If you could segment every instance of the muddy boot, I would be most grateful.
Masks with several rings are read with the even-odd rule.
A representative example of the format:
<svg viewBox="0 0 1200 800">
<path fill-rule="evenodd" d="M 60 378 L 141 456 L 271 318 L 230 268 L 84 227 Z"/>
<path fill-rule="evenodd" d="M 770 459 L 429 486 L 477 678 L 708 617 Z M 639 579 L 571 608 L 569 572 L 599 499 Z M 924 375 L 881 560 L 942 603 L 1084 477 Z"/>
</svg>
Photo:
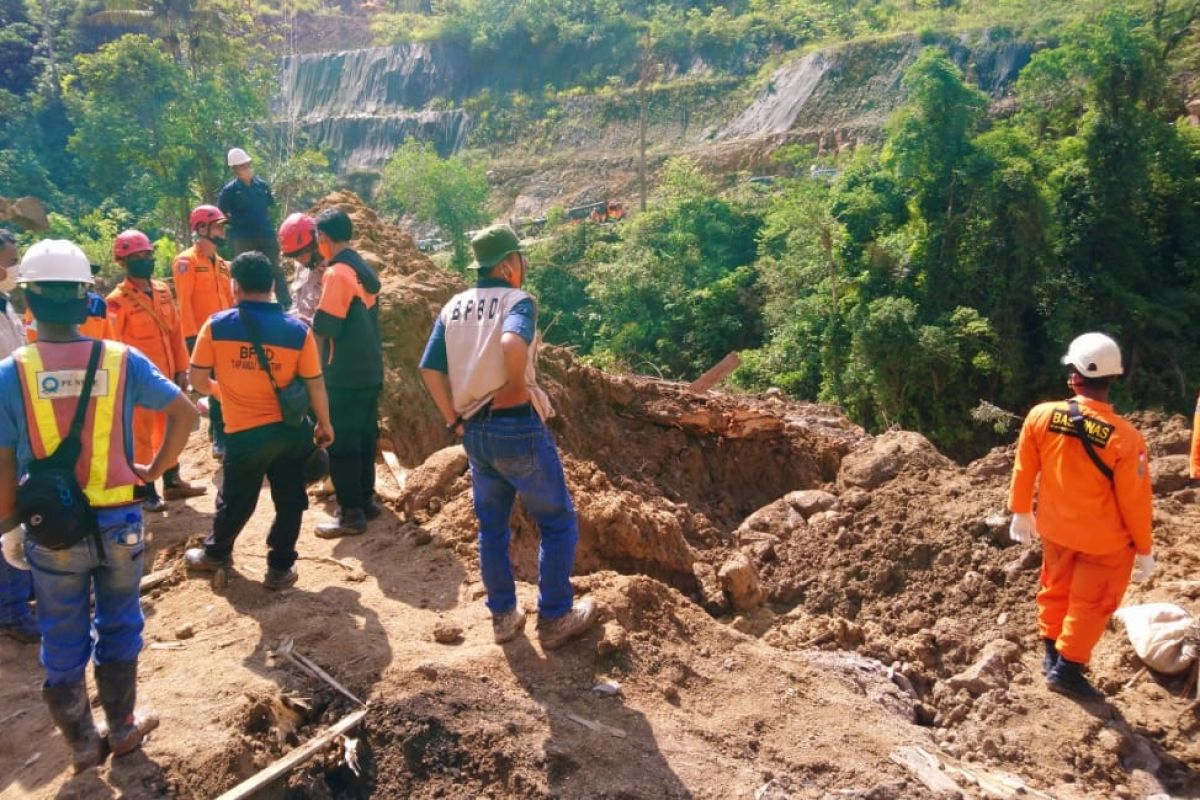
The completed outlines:
<svg viewBox="0 0 1200 800">
<path fill-rule="evenodd" d="M 147 734 L 159 726 L 157 715 L 147 712 L 135 715 L 137 670 L 137 660 L 102 664 L 95 666 L 95 674 L 101 702 L 109 725 L 107 740 L 114 757 L 125 755 L 137 749 Z"/>
<path fill-rule="evenodd" d="M 106 754 L 103 741 L 95 728 L 85 682 L 81 680 L 77 683 L 52 687 L 43 686 L 42 695 L 54 722 L 71 748 L 73 772 L 77 774 L 102 763 Z"/>
<path fill-rule="evenodd" d="M 1060 655 L 1057 663 L 1047 677 L 1047 685 L 1052 691 L 1081 700 L 1095 700 L 1104 698 L 1103 693 L 1096 689 L 1083 674 L 1083 665 L 1068 660 Z"/>
<path fill-rule="evenodd" d="M 575 601 L 571 610 L 564 616 L 551 620 L 540 620 L 537 625 L 540 644 L 544 650 L 552 650 L 560 647 L 572 638 L 584 633 L 594 624 L 596 617 L 596 607 L 591 597 Z"/>
<path fill-rule="evenodd" d="M 367 518 L 362 509 L 356 508 L 340 508 L 337 519 L 318 524 L 315 529 L 316 538 L 328 539 L 359 535 L 367 531 Z"/>
<path fill-rule="evenodd" d="M 1044 676 L 1048 677 L 1058 662 L 1059 658 L 1059 654 L 1056 647 L 1055 639 L 1043 638 L 1044 652 L 1042 667 Z"/>
<path fill-rule="evenodd" d="M 207 487 L 193 485 L 183 480 L 180 475 L 178 466 L 166 471 L 163 476 L 163 497 L 167 500 L 183 499 L 200 496 L 207 493 Z"/>
</svg>

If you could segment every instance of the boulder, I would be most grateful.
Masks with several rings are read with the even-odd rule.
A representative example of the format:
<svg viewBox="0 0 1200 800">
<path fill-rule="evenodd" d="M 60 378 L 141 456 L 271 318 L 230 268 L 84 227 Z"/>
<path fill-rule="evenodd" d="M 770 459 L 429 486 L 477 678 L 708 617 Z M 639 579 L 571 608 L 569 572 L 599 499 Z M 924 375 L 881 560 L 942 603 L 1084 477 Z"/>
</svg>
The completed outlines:
<svg viewBox="0 0 1200 800">
<path fill-rule="evenodd" d="M 791 492 L 784 498 L 792 508 L 796 510 L 806 519 L 818 512 L 832 510 L 839 500 L 835 495 L 827 491 L 810 489 Z"/>
<path fill-rule="evenodd" d="M 954 466 L 950 460 L 938 452 L 932 443 L 922 435 L 914 432 L 895 430 L 867 440 L 853 450 L 843 459 L 838 478 L 839 487 L 856 487 L 869 490 L 880 486 L 893 478 L 908 466 L 926 469 L 944 469 Z"/>
<path fill-rule="evenodd" d="M 965 670 L 945 680 L 946 688 L 953 691 L 965 690 L 973 697 L 977 697 L 985 692 L 996 689 L 1006 689 L 1009 684 L 1009 666 L 1020 659 L 1021 650 L 1017 644 L 1006 640 L 994 640 L 987 645 L 976 662 Z"/>
<path fill-rule="evenodd" d="M 1168 455 L 1153 459 L 1150 463 L 1153 490 L 1155 494 L 1163 495 L 1186 488 L 1190 485 L 1189 460 L 1189 455 Z"/>
<path fill-rule="evenodd" d="M 757 570 L 749 557 L 742 553 L 738 553 L 725 562 L 719 570 L 719 576 L 722 587 L 729 597 L 731 604 L 736 611 L 750 611 L 762 604 L 764 597 Z"/>
</svg>

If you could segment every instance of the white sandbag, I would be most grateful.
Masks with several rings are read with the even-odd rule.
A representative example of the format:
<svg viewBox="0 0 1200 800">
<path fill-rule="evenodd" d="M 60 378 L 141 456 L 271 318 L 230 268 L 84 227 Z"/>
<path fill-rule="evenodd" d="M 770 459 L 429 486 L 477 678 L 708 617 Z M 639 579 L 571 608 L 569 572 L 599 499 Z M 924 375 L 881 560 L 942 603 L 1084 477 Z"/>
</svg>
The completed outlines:
<svg viewBox="0 0 1200 800">
<path fill-rule="evenodd" d="M 1150 603 L 1125 607 L 1117 610 L 1114 615 L 1124 623 L 1127 635 L 1137 655 L 1149 669 L 1171 676 L 1184 672 L 1197 657 L 1196 645 L 1186 638 L 1196 622 L 1189 613 L 1177 605 L 1169 603 Z"/>
</svg>

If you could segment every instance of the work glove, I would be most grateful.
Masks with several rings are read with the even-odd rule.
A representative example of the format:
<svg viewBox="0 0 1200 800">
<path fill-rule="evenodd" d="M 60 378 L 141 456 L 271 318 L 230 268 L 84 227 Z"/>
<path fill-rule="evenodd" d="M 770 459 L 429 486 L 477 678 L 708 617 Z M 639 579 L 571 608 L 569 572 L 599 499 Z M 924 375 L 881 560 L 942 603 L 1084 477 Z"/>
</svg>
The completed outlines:
<svg viewBox="0 0 1200 800">
<path fill-rule="evenodd" d="M 1015 513 L 1011 518 L 1009 535 L 1011 540 L 1018 543 L 1027 545 L 1031 543 L 1038 534 L 1036 528 L 1035 518 L 1033 513 Z"/>
<path fill-rule="evenodd" d="M 27 571 L 31 568 L 24 555 L 26 532 L 25 525 L 21 524 L 0 536 L 0 546 L 2 550 L 4 559 L 14 568 Z"/>
<path fill-rule="evenodd" d="M 1135 555 L 1133 569 L 1131 575 L 1132 581 L 1139 583 L 1143 582 L 1150 578 L 1154 572 L 1156 567 L 1156 562 L 1154 556 L 1150 554 L 1144 555 Z"/>
</svg>

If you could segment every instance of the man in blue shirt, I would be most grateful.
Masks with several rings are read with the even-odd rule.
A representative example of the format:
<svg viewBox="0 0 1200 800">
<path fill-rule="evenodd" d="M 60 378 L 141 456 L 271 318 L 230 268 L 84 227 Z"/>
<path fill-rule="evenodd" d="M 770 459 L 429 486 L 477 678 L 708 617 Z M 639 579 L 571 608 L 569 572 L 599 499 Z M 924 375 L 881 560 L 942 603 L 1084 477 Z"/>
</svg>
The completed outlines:
<svg viewBox="0 0 1200 800">
<path fill-rule="evenodd" d="M 540 533 L 539 558 L 538 633 L 542 648 L 550 651 L 589 629 L 596 619 L 596 607 L 590 597 L 575 601 L 570 580 L 578 537 L 577 518 L 554 439 L 543 422 L 554 415 L 548 397 L 536 383 L 536 311 L 531 297 L 521 289 L 529 265 L 513 230 L 500 224 L 481 231 L 472 241 L 478 284 L 450 299 L 440 313 L 420 365 L 422 377 L 449 430 L 461 436 L 469 460 L 475 509 L 479 524 L 480 567 L 493 620 L 494 642 L 503 644 L 523 631 L 526 614 L 518 607 L 509 549 L 511 534 L 509 519 L 517 495 L 537 522 Z"/>
<path fill-rule="evenodd" d="M 220 190 L 216 205 L 228 219 L 228 234 L 236 255 L 250 251 L 257 251 L 266 255 L 272 263 L 276 299 L 285 310 L 290 309 L 291 301 L 286 277 L 280 266 L 279 249 L 275 227 L 269 211 L 276 204 L 270 187 L 261 177 L 255 176 L 249 155 L 242 148 L 231 148 L 226 161 L 236 176 Z"/>
<path fill-rule="evenodd" d="M 87 318 L 88 289 L 94 281 L 87 258 L 76 245 L 62 240 L 45 240 L 31 247 L 21 263 L 20 281 L 39 329 L 38 342 L 22 347 L 0 364 L 0 548 L 9 565 L 32 572 L 42 644 L 40 661 L 47 672 L 41 695 L 70 748 L 76 773 L 101 763 L 108 751 L 119 757 L 138 748 L 146 734 L 159 724 L 155 716 L 135 713 L 138 664 L 144 621 L 138 594 L 145 553 L 142 507 L 134 492 L 137 484 L 153 482 L 175 463 L 199 414 L 174 382 L 163 376 L 140 351 L 114 341 L 98 341 L 81 336 L 77 327 Z M 48 506 L 18 508 L 18 479 L 73 441 L 69 436 L 90 370 L 94 375 L 77 444 L 73 473 L 95 518 L 88 533 L 72 541 L 50 541 L 66 528 L 37 523 L 52 512 Z M 164 441 L 150 464 L 133 464 L 133 407 L 165 412 L 167 419 Z M 94 659 L 97 691 L 108 722 L 106 741 L 102 742 L 94 724 L 85 679 L 88 659 Z M 94 593 L 94 617 L 89 603 Z"/>
</svg>

